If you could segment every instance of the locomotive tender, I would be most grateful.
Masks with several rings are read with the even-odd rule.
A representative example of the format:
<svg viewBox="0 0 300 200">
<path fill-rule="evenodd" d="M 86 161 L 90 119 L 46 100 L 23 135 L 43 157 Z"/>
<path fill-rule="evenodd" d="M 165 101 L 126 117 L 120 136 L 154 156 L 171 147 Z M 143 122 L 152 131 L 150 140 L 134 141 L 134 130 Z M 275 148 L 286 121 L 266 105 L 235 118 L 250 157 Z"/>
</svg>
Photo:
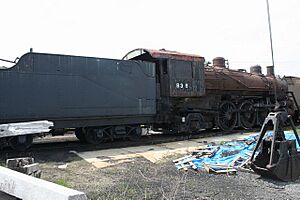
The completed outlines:
<svg viewBox="0 0 300 200">
<path fill-rule="evenodd" d="M 247 128 L 260 124 L 270 109 L 274 107 L 275 99 L 274 91 L 276 90 L 277 100 L 283 105 L 288 107 L 290 101 L 287 95 L 287 83 L 283 80 L 274 76 L 273 67 L 268 67 L 268 72 L 266 76 L 262 74 L 260 66 L 253 66 L 249 74 L 244 70 L 232 70 L 227 67 L 225 59 L 220 57 L 214 59 L 212 65 L 208 65 L 203 57 L 197 55 L 185 54 L 164 50 L 135 49 L 124 56 L 122 60 L 28 52 L 13 67 L 0 70 L 0 90 L 3 94 L 0 100 L 0 123 L 20 122 L 38 120 L 48 120 L 54 122 L 52 134 L 57 134 L 61 130 L 74 128 L 77 139 L 94 144 L 98 144 L 104 140 L 127 137 L 134 139 L 138 139 L 142 132 L 141 127 L 150 127 L 154 130 L 169 132 L 192 132 L 215 127 L 228 131 L 237 126 Z M 25 139 L 19 136 L 15 137 L 1 138 L 2 142 L 10 143 L 12 147 L 29 146 L 32 141 L 32 135 L 26 135 Z"/>
</svg>

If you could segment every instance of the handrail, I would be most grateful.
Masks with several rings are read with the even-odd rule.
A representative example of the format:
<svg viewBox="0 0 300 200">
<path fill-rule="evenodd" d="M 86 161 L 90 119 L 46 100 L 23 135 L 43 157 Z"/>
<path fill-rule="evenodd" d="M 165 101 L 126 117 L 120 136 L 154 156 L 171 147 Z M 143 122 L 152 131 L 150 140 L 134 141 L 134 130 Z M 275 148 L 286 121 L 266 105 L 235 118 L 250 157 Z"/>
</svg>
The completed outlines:
<svg viewBox="0 0 300 200">
<path fill-rule="evenodd" d="M 16 62 L 20 59 L 19 58 L 18 56 L 14 61 L 7 60 L 5 59 L 1 59 L 0 57 L 0 61 L 2 61 L 12 63 L 18 63 Z"/>
</svg>

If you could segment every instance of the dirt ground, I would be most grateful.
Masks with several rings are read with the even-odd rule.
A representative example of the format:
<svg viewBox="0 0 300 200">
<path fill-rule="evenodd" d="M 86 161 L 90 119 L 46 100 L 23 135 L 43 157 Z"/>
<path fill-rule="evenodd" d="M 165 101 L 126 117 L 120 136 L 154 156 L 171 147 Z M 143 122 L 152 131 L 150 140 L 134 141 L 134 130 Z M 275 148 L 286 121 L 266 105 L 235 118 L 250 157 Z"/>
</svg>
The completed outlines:
<svg viewBox="0 0 300 200">
<path fill-rule="evenodd" d="M 41 178 L 54 182 L 63 182 L 69 187 L 85 192 L 89 199 L 250 199 L 299 199 L 300 193 L 300 181 L 289 183 L 279 182 L 260 178 L 259 175 L 240 172 L 236 175 L 217 175 L 209 174 L 203 171 L 178 171 L 174 166 L 172 162 L 173 157 L 167 158 L 161 162 L 154 164 L 142 158 L 137 158 L 133 163 L 124 163 L 115 166 L 102 169 L 98 169 L 83 160 L 76 160 L 76 157 L 68 157 L 70 162 L 64 170 L 56 168 L 63 163 L 57 162 L 45 163 L 41 165 L 43 173 Z"/>
<path fill-rule="evenodd" d="M 177 170 L 173 164 L 172 160 L 183 156 L 178 154 L 169 156 L 155 163 L 148 160 L 143 157 L 134 157 L 129 162 L 119 163 L 113 166 L 98 168 L 94 165 L 76 154 L 68 151 L 61 151 L 59 152 L 35 153 L 31 155 L 39 163 L 42 170 L 42 179 L 54 182 L 86 193 L 89 199 L 97 199 L 101 200 L 108 199 L 192 199 L 267 199 L 300 199 L 300 180 L 290 183 L 280 182 L 262 178 L 257 175 L 243 172 L 239 172 L 235 175 L 217 175 L 209 174 L 204 171 L 197 171 L 189 170 L 185 172 Z M 5 164 L 2 161 L 1 165 Z"/>
<path fill-rule="evenodd" d="M 67 154 L 53 158 L 41 159 L 36 156 L 37 162 L 41 163 L 42 173 L 42 178 L 46 180 L 54 182 L 85 192 L 89 199 L 187 199 L 283 199 L 299 199 L 300 193 L 300 180 L 293 183 L 285 183 L 261 178 L 255 174 L 240 172 L 236 175 L 215 175 L 202 171 L 194 171 L 190 170 L 186 172 L 177 170 L 172 162 L 173 159 L 180 157 L 179 155 L 169 157 L 157 163 L 153 163 L 143 158 L 135 158 L 131 163 L 122 163 L 112 167 L 98 169 L 89 163 L 73 154 Z M 58 166 L 63 167 L 67 161 L 67 168 L 58 169 Z M 63 158 L 64 162 L 59 159 L 59 157 Z M 47 163 L 43 162 L 47 160 Z"/>
</svg>

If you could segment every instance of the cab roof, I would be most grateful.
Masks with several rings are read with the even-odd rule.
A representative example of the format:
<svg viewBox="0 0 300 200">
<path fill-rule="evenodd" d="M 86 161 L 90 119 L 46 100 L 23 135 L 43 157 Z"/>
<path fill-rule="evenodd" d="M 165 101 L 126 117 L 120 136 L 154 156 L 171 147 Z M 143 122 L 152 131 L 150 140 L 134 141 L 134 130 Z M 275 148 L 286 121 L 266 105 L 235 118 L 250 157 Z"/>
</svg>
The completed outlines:
<svg viewBox="0 0 300 200">
<path fill-rule="evenodd" d="M 142 55 L 144 54 L 148 54 L 153 58 L 159 59 L 160 58 L 171 59 L 189 61 L 199 61 L 203 62 L 205 61 L 204 57 L 198 56 L 200 55 L 181 53 L 176 51 L 172 51 L 164 49 L 157 50 L 149 49 L 137 48 L 139 49 L 135 49 L 127 53 L 123 58 L 125 60 L 129 60 Z"/>
</svg>

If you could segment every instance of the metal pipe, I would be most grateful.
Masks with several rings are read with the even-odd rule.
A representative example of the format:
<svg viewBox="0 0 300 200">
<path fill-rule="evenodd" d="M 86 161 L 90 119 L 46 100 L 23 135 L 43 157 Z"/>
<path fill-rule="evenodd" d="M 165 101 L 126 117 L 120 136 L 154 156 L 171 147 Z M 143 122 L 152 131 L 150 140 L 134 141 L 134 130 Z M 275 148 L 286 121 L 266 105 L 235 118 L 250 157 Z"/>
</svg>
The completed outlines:
<svg viewBox="0 0 300 200">
<path fill-rule="evenodd" d="M 270 40 L 271 50 L 272 61 L 273 71 L 272 69 L 274 76 L 275 76 L 274 67 L 275 66 L 274 61 L 273 45 L 272 33 L 271 24 L 270 11 L 269 6 L 269 2 L 270 1 L 266 0 L 267 6 L 268 19 L 269 31 Z M 274 77 L 274 98 L 277 106 L 279 104 L 277 100 L 277 85 L 276 80 Z"/>
<path fill-rule="evenodd" d="M 272 31 L 271 26 L 270 11 L 269 6 L 269 2 L 270 1 L 266 0 L 267 6 L 268 19 L 269 31 L 270 43 L 271 47 L 272 63 L 273 68 L 274 66 L 274 61 L 273 46 Z"/>
</svg>

